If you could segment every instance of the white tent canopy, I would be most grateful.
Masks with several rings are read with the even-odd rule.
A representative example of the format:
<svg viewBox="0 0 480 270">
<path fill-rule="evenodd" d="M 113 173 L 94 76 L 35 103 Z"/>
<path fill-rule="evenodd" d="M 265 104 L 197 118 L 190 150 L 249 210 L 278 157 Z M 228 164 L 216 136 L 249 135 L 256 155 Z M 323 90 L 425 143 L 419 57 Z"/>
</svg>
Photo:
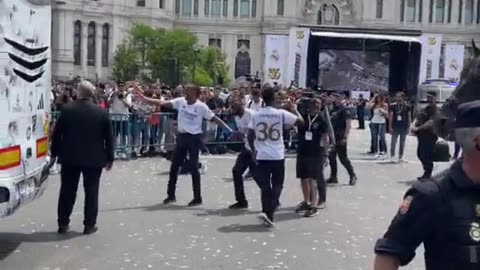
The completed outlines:
<svg viewBox="0 0 480 270">
<path fill-rule="evenodd" d="M 406 42 L 412 42 L 421 43 L 420 39 L 415 37 L 407 36 L 386 35 L 376 34 L 354 33 L 333 32 L 313 31 L 311 32 L 312 36 L 326 37 L 337 38 L 342 38 L 363 39 L 367 39 L 388 40 Z"/>
</svg>

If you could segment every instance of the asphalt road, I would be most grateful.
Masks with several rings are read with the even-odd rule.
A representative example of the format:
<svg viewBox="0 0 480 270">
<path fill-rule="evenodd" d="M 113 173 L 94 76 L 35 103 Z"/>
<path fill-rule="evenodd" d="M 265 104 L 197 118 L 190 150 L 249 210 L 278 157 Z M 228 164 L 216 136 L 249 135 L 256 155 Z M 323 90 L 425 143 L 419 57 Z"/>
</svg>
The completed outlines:
<svg viewBox="0 0 480 270">
<path fill-rule="evenodd" d="M 51 176 L 48 190 L 40 200 L 23 208 L 16 215 L 0 221 L 0 270 L 112 270 L 161 269 L 236 270 L 291 269 L 296 270 L 373 269 L 373 244 L 384 232 L 400 203 L 409 181 L 420 175 L 420 166 L 415 157 L 415 138 L 409 138 L 407 145 L 407 163 L 397 164 L 374 160 L 364 154 L 368 149 L 369 140 L 367 131 L 355 131 L 349 146 L 355 169 L 359 177 L 358 185 L 354 187 L 346 185 L 348 180 L 345 170 L 340 166 L 340 185 L 329 187 L 327 208 L 314 218 L 306 219 L 294 213 L 293 208 L 302 200 L 298 181 L 295 177 L 295 159 L 288 159 L 285 187 L 281 200 L 282 206 L 277 216 L 277 228 L 267 229 L 260 225 L 256 218 L 260 210 L 259 190 L 253 181 L 246 181 L 246 189 L 250 204 L 249 211 L 233 211 L 225 209 L 233 200 L 233 184 L 231 180 L 231 170 L 234 160 L 233 156 L 209 157 L 202 158 L 208 163 L 208 171 L 203 177 L 204 206 L 194 208 L 184 207 L 192 197 L 190 177 L 180 177 L 176 205 L 166 207 L 160 204 L 165 196 L 169 162 L 156 158 L 116 163 L 113 172 L 105 173 L 102 179 L 99 220 L 99 232 L 90 236 L 81 236 L 83 213 L 83 193 L 79 193 L 77 203 L 72 220 L 72 232 L 66 236 L 56 235 L 56 208 L 59 186 L 59 176 Z M 420 248 L 413 264 L 405 269 L 423 269 L 423 252 Z M 436 169 L 445 168 L 444 163 Z"/>
</svg>

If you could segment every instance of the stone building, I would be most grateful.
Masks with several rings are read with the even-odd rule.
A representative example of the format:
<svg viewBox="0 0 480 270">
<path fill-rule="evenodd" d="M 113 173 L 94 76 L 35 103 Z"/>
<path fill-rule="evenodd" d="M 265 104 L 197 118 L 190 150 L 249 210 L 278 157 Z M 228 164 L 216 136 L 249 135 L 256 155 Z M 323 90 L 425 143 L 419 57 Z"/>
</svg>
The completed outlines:
<svg viewBox="0 0 480 270">
<path fill-rule="evenodd" d="M 52 40 L 53 76 L 59 78 L 78 75 L 89 78 L 107 79 L 111 73 L 110 69 L 115 49 L 125 36 L 126 32 L 133 23 L 140 22 L 167 29 L 176 28 L 187 28 L 197 36 L 201 45 L 219 46 L 226 55 L 232 77 L 249 73 L 261 72 L 264 59 L 265 34 L 279 34 L 288 35 L 290 28 L 299 25 L 323 25 L 380 29 L 391 32 L 399 30 L 412 29 L 434 34 L 443 34 L 443 43 L 465 44 L 467 47 L 472 38 L 480 39 L 480 0 L 67 0 L 55 0 L 53 4 L 53 36 Z"/>
</svg>

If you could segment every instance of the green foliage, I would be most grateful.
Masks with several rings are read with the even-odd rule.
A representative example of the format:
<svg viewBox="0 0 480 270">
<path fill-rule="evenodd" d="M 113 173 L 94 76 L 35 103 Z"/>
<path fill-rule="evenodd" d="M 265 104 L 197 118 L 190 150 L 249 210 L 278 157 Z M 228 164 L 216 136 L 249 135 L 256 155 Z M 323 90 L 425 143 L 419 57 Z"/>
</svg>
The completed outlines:
<svg viewBox="0 0 480 270">
<path fill-rule="evenodd" d="M 117 81 L 125 81 L 134 80 L 138 74 L 137 57 L 137 52 L 135 48 L 131 46 L 126 40 L 117 47 L 113 61 L 113 66 L 112 70 L 113 74 L 113 78 Z"/>
<path fill-rule="evenodd" d="M 138 62 L 142 68 L 151 71 L 147 74 L 151 78 L 145 78 L 146 74 L 141 75 L 147 81 L 154 81 L 159 78 L 164 83 L 172 84 L 177 82 L 190 83 L 195 77 L 195 83 L 204 86 L 212 86 L 216 83 L 223 81 L 223 85 L 229 84 L 228 75 L 228 67 L 225 62 L 225 56 L 218 49 L 210 47 L 206 48 L 198 48 L 198 41 L 195 35 L 184 29 L 176 29 L 170 30 L 158 29 L 142 24 L 136 24 L 130 29 L 128 37 L 124 41 L 117 50 L 114 63 L 114 69 L 123 70 L 120 66 L 135 63 L 136 67 Z M 119 73 L 114 72 L 116 78 L 131 77 L 133 76 L 118 76 Z M 128 58 L 124 60 L 124 56 L 126 51 L 128 52 Z M 135 70 L 138 76 L 138 67 Z M 194 71 L 196 76 L 192 76 Z"/>
</svg>

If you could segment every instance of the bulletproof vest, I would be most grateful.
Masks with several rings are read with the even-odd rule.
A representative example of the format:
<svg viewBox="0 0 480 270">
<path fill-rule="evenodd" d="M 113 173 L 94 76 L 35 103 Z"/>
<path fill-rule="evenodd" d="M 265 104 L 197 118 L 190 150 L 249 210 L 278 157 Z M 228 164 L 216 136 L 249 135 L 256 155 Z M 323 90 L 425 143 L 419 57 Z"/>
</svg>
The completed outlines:
<svg viewBox="0 0 480 270">
<path fill-rule="evenodd" d="M 441 204 L 445 209 L 431 209 L 440 211 L 442 219 L 434 226 L 432 235 L 424 242 L 425 252 L 426 269 L 453 270 L 476 270 L 480 269 L 480 190 L 468 189 L 459 189 L 454 185 L 453 180 L 448 175 L 439 180 L 431 180 L 439 187 Z"/>
</svg>

